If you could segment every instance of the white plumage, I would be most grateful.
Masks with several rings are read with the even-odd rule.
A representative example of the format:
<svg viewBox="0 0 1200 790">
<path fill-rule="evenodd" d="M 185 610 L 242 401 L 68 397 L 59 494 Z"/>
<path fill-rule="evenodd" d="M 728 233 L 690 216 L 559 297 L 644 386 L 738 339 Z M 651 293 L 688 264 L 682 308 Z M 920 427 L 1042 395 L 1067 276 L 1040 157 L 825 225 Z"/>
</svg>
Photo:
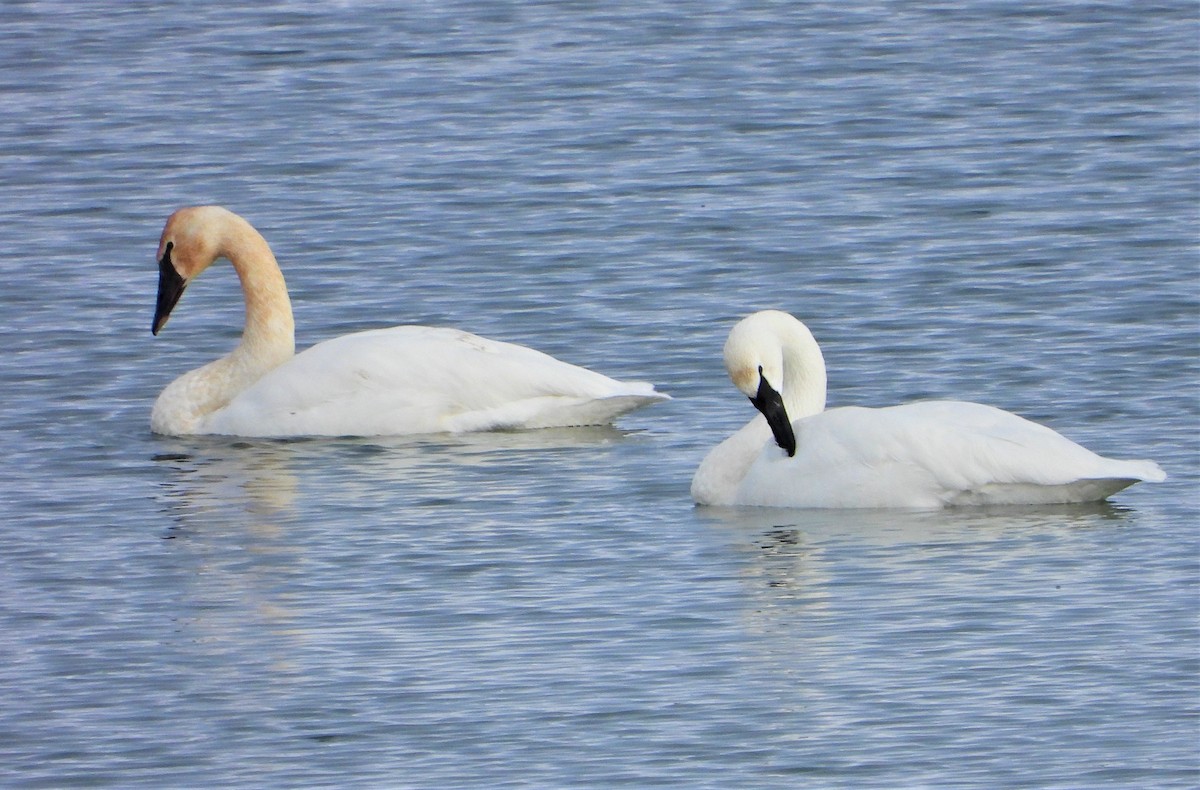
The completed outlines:
<svg viewBox="0 0 1200 790">
<path fill-rule="evenodd" d="M 928 401 L 877 409 L 856 407 L 824 409 L 826 380 L 824 362 L 817 343 L 804 325 L 786 313 L 766 310 L 743 319 L 732 330 L 725 349 L 725 363 L 738 388 L 751 397 L 773 422 L 761 415 L 712 450 L 702 462 L 692 481 L 692 496 L 699 504 L 826 508 L 934 508 L 961 505 L 1073 503 L 1100 500 L 1138 481 L 1162 481 L 1166 476 L 1153 461 L 1123 461 L 1101 457 L 1044 426 L 991 406 L 959 401 Z M 792 444 L 786 425 L 794 438 L 794 456 L 779 446 Z"/>
<path fill-rule="evenodd" d="M 447 328 L 402 326 L 356 333 L 324 341 L 295 356 L 291 308 L 283 278 L 265 240 L 245 220 L 220 207 L 183 208 L 169 218 L 159 247 L 160 281 L 154 332 L 162 327 L 187 283 L 220 256 L 230 259 L 241 278 L 246 304 L 246 324 L 241 341 L 231 354 L 181 376 L 165 388 L 153 406 L 151 429 L 164 434 L 215 434 L 270 437 L 299 436 L 372 436 L 574 426 L 607 424 L 623 413 L 667 398 L 647 383 L 618 381 L 531 349 Z"/>
</svg>

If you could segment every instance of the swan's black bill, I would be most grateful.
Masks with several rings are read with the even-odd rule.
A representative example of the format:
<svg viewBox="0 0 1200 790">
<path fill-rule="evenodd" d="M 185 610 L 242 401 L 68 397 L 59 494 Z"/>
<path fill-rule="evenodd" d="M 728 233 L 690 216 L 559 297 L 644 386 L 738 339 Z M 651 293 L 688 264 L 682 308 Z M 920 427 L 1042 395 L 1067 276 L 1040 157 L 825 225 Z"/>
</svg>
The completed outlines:
<svg viewBox="0 0 1200 790">
<path fill-rule="evenodd" d="M 764 415 L 771 429 L 778 446 L 785 450 L 789 457 L 793 457 L 796 449 L 796 442 L 790 419 L 787 413 L 780 393 L 770 385 L 760 372 L 759 386 L 756 395 L 750 398 L 751 403 Z"/>
<path fill-rule="evenodd" d="M 169 241 L 159 264 L 159 279 L 155 314 L 152 325 L 152 334 L 157 335 L 159 331 L 166 323 L 173 309 L 182 295 L 187 283 L 185 279 L 178 274 L 171 260 L 172 245 Z"/>
</svg>

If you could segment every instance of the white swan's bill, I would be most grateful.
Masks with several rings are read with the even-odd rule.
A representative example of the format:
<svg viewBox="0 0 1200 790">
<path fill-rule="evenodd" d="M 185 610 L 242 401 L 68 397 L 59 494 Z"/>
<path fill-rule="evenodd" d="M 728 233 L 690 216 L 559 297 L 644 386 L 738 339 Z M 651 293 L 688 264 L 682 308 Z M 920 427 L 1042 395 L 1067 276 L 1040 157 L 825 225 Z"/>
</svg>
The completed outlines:
<svg viewBox="0 0 1200 790">
<path fill-rule="evenodd" d="M 283 277 L 266 241 L 248 222 L 219 206 L 181 208 L 168 219 L 159 244 L 159 290 L 152 330 L 159 333 L 190 281 L 217 259 L 229 258 L 240 278 L 246 305 L 246 322 L 241 341 L 230 354 L 177 378 L 163 390 L 152 409 L 151 430 L 170 435 L 214 434 L 254 437 L 326 436 L 378 436 L 603 425 L 634 409 L 668 399 L 647 383 L 618 381 L 528 348 L 446 328 L 402 326 L 343 335 L 295 354 L 292 310 Z"/>
<path fill-rule="evenodd" d="M 692 498 L 701 505 L 813 508 L 932 508 L 968 506 L 1069 504 L 1102 500 L 1138 481 L 1161 482 L 1166 476 L 1155 462 L 1114 460 L 1099 456 L 1046 427 L 993 407 L 961 401 L 928 401 L 878 409 L 848 407 L 825 410 L 826 372 L 819 346 L 806 327 L 787 313 L 767 310 L 745 318 L 734 327 L 725 346 L 725 364 L 736 386 L 765 412 L 775 408 L 763 393 L 777 392 L 788 418 L 768 421 L 760 415 L 708 453 L 693 476 Z"/>
</svg>

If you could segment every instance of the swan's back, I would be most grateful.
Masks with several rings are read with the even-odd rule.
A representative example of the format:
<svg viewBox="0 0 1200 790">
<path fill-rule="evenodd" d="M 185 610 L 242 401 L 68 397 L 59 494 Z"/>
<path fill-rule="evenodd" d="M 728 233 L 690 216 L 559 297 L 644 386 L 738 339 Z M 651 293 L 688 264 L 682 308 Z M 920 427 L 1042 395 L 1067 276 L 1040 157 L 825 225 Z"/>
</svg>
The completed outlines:
<svg viewBox="0 0 1200 790">
<path fill-rule="evenodd" d="M 932 401 L 878 409 L 851 407 L 831 409 L 795 422 L 797 455 L 791 459 L 770 445 L 752 463 L 736 493 L 738 503 L 801 507 L 896 507 L 933 508 L 953 505 L 1062 503 L 1098 500 L 1140 480 L 1162 480 L 1165 476 L 1154 462 L 1113 460 L 1101 457 L 1048 428 L 997 408 L 968 402 Z"/>
<path fill-rule="evenodd" d="M 209 419 L 204 432 L 246 436 L 339 435 L 384 435 L 604 424 L 632 409 L 667 398 L 645 383 L 621 381 L 561 361 L 533 349 L 444 328 L 404 326 L 345 335 L 315 345 L 264 376 Z"/>
</svg>

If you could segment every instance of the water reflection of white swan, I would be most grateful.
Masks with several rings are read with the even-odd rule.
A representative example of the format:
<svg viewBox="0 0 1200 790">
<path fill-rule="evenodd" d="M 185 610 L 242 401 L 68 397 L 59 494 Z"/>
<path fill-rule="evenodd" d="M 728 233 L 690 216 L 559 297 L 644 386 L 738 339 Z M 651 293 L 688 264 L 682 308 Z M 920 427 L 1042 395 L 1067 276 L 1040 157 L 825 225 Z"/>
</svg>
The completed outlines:
<svg viewBox="0 0 1200 790">
<path fill-rule="evenodd" d="M 1039 624 L 1025 626 L 1041 633 L 1047 619 L 1026 617 L 1020 606 L 1071 606 L 1071 602 L 1043 603 L 1042 595 L 1068 583 L 1079 583 L 1075 603 L 1089 601 L 1088 583 L 1096 581 L 1098 568 L 1083 557 L 1109 539 L 1093 533 L 1124 533 L 1136 526 L 1138 512 L 1104 502 L 1067 505 L 939 509 L 935 511 L 718 507 L 697 508 L 694 515 L 728 548 L 740 588 L 734 605 L 747 636 L 744 649 L 774 675 L 789 681 L 773 691 L 795 696 L 791 703 L 837 713 L 846 709 L 845 689 L 859 687 L 867 700 L 892 676 L 886 663 L 917 655 L 910 669 L 935 667 L 927 656 L 953 652 L 966 662 L 982 642 L 994 648 L 1000 632 L 1033 618 Z"/>
<path fill-rule="evenodd" d="M 708 507 L 697 510 L 697 515 L 706 523 L 742 540 L 761 541 L 762 537 L 795 532 L 797 545 L 823 545 L 832 542 L 887 547 L 909 544 L 958 543 L 975 544 L 981 541 L 1010 539 L 1016 534 L 1041 534 L 1049 530 L 1086 528 L 1126 521 L 1135 512 L 1106 501 L 1047 505 L 1015 505 L 944 509 L 933 511 L 894 509 L 843 509 Z"/>
<path fill-rule="evenodd" d="M 464 488 L 464 470 L 502 468 L 516 489 L 528 488 L 530 479 L 514 472 L 526 463 L 540 480 L 548 453 L 585 448 L 597 448 L 631 439 L 631 434 L 608 425 L 521 431 L 348 438 L 267 439 L 212 437 L 161 440 L 161 451 L 154 459 L 173 472 L 162 485 L 167 508 L 182 529 L 219 526 L 226 518 L 259 534 L 275 530 L 270 524 L 291 519 L 305 504 L 301 497 L 317 491 L 324 501 L 403 496 L 453 500 L 474 496 Z M 489 495 L 495 495 L 500 480 L 488 479 Z M 569 462 L 589 463 L 584 457 Z"/>
<path fill-rule="evenodd" d="M 263 630 L 274 635 L 271 648 L 259 656 L 276 669 L 288 669 L 296 643 L 305 637 L 294 630 L 298 612 L 279 580 L 292 577 L 304 561 L 304 546 L 294 536 L 299 480 L 293 469 L 293 453 L 286 443 L 256 443 L 193 439 L 188 444 L 165 442 L 153 459 L 160 476 L 158 499 L 167 524 L 161 537 L 171 540 L 171 555 L 178 570 L 179 586 L 172 596 L 173 617 L 180 625 L 186 648 L 220 653 L 243 650 L 246 643 L 257 643 Z"/>
<path fill-rule="evenodd" d="M 756 630 L 763 630 L 776 616 L 789 624 L 825 609 L 833 576 L 859 573 L 863 566 L 887 569 L 886 576 L 897 584 L 895 577 L 921 567 L 919 560 L 933 548 L 954 553 L 959 546 L 968 554 L 991 542 L 1005 542 L 1005 562 L 1024 555 L 1043 557 L 1046 547 L 1043 536 L 1124 523 L 1134 512 L 1104 501 L 1050 506 L 1003 506 L 945 509 L 934 511 L 897 510 L 707 507 L 696 510 L 698 518 L 729 541 L 744 560 L 739 572 L 752 602 Z"/>
<path fill-rule="evenodd" d="M 711 451 L 698 468 L 692 482 L 692 497 L 700 504 L 827 508 L 938 508 L 957 505 L 1046 504 L 1100 500 L 1136 482 L 1165 480 L 1162 470 L 1152 461 L 1125 461 L 1102 458 L 1050 429 L 994 407 L 959 401 L 929 401 L 877 409 L 847 407 L 825 410 L 826 374 L 822 352 L 808 329 L 790 314 L 765 310 L 745 318 L 732 329 L 724 350 L 725 364 L 734 383 L 763 413 Z"/>
<path fill-rule="evenodd" d="M 337 637 L 304 624 L 312 606 L 313 580 L 308 569 L 379 537 L 362 535 L 361 521 L 381 522 L 400 533 L 424 522 L 431 510 L 471 514 L 460 524 L 450 515 L 456 529 L 474 529 L 481 499 L 499 501 L 529 495 L 530 486 L 556 487 L 548 465 L 578 464 L 591 470 L 596 461 L 578 448 L 600 448 L 629 439 L 629 434 L 610 427 L 361 439 L 232 439 L 225 437 L 158 438 L 154 460 L 158 504 L 165 524 L 162 534 L 179 582 L 170 604 L 188 642 L 215 651 L 238 649 L 240 644 L 259 645 L 264 631 L 273 635 L 262 654 L 276 668 L 292 667 L 297 647 Z"/>
<path fill-rule="evenodd" d="M 495 341 L 454 329 L 406 326 L 355 333 L 328 340 L 295 355 L 292 311 L 284 279 L 266 241 L 247 221 L 217 206 L 182 208 L 169 218 L 162 234 L 158 253 L 160 276 L 153 332 L 161 330 L 187 284 L 220 257 L 230 259 L 241 280 L 247 316 L 241 342 L 230 354 L 179 377 L 159 395 L 151 415 L 152 430 L 169 435 L 216 434 L 259 437 L 314 436 L 373 436 L 607 424 L 623 413 L 667 398 L 647 383 L 618 381 L 522 346 Z"/>
</svg>

